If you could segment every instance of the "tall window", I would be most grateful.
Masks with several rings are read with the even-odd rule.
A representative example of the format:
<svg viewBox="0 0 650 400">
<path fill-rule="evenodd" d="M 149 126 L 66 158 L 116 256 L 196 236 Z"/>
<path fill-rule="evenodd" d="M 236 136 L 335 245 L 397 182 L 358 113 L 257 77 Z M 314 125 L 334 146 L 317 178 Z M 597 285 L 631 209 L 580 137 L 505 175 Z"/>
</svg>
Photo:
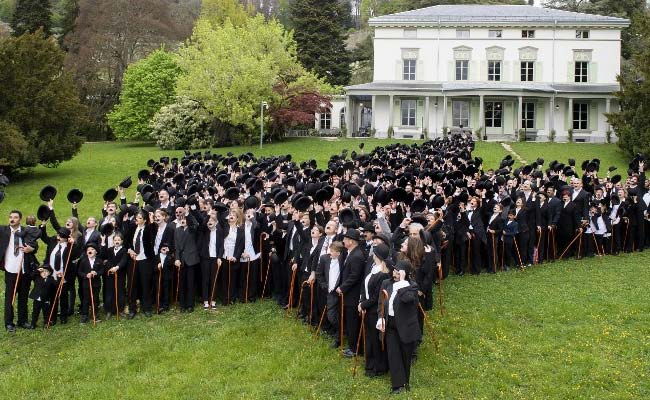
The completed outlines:
<svg viewBox="0 0 650 400">
<path fill-rule="evenodd" d="M 534 62 L 532 61 L 523 61 L 519 64 L 521 64 L 521 81 L 524 82 L 532 82 L 534 79 Z"/>
<path fill-rule="evenodd" d="M 582 130 L 588 130 L 588 120 L 589 114 L 588 116 L 589 103 L 579 103 L 573 102 L 573 129 Z"/>
<path fill-rule="evenodd" d="M 456 38 L 469 38 L 470 36 L 470 30 L 468 29 L 457 29 L 456 32 Z"/>
<path fill-rule="evenodd" d="M 588 62 L 586 61 L 576 61 L 575 64 L 575 76 L 574 78 L 575 82 L 583 83 L 588 82 Z"/>
<path fill-rule="evenodd" d="M 502 30 L 489 30 L 489 38 L 502 38 Z"/>
<path fill-rule="evenodd" d="M 456 80 L 468 80 L 468 71 L 469 61 L 467 60 L 456 60 Z"/>
<path fill-rule="evenodd" d="M 529 129 L 533 129 L 535 126 L 535 102 L 524 102 L 522 105 L 522 128 Z"/>
<path fill-rule="evenodd" d="M 468 101 L 452 101 L 452 126 L 463 127 L 469 127 L 470 111 L 470 105 Z"/>
<path fill-rule="evenodd" d="M 535 36 L 535 30 L 522 30 L 522 38 L 534 38 Z"/>
<path fill-rule="evenodd" d="M 502 127 L 502 114 L 503 106 L 502 102 L 485 102 L 485 121 L 486 127 L 498 128 Z"/>
<path fill-rule="evenodd" d="M 401 114 L 402 126 L 416 126 L 416 100 L 401 100 Z"/>
<path fill-rule="evenodd" d="M 590 33 L 589 30 L 576 30 L 576 38 L 579 39 L 588 39 L 590 35 L 588 34 Z"/>
<path fill-rule="evenodd" d="M 328 109 L 321 113 L 320 116 L 320 129 L 328 130 L 331 129 L 331 111 L 332 110 Z"/>
<path fill-rule="evenodd" d="M 488 61 L 488 80 L 491 81 L 500 81 L 501 79 L 501 61 Z"/>
<path fill-rule="evenodd" d="M 416 60 L 414 59 L 404 59 L 403 62 L 403 80 L 415 80 L 416 78 Z"/>
</svg>

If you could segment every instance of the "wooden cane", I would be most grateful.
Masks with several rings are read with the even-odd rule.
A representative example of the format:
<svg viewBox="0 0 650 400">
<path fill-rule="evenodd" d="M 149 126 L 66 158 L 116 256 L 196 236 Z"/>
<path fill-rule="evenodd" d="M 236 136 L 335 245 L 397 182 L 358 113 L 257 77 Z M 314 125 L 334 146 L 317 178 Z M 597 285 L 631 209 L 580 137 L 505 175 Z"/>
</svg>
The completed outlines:
<svg viewBox="0 0 650 400">
<path fill-rule="evenodd" d="M 220 269 L 220 264 L 219 266 L 218 260 L 215 266 L 216 270 L 215 278 L 214 278 L 211 292 L 210 299 L 211 305 L 214 300 L 214 294 L 219 273 Z"/>
<path fill-rule="evenodd" d="M 539 228 L 538 231 L 538 239 L 536 249 L 537 247 L 537 259 L 535 260 L 535 264 L 539 264 L 539 255 L 540 249 L 539 249 L 541 242 L 542 235 L 543 233 L 542 228 Z"/>
<path fill-rule="evenodd" d="M 297 308 L 298 313 L 297 311 L 296 317 L 297 319 L 300 312 L 300 308 L 302 303 L 303 293 L 303 292 L 305 285 L 309 285 L 309 282 L 306 280 L 301 283 L 300 287 L 299 300 L 296 308 Z"/>
<path fill-rule="evenodd" d="M 520 268 L 522 268 L 524 267 L 521 256 L 519 250 L 516 237 L 512 239 L 513 240 L 517 254 L 519 261 Z"/>
<path fill-rule="evenodd" d="M 264 281 L 261 298 L 262 302 L 264 299 L 265 290 L 268 279 L 269 274 L 270 270 L 271 261 L 271 257 L 269 256 L 266 274 Z"/>
<path fill-rule="evenodd" d="M 91 306 L 93 322 L 93 326 L 96 326 L 96 322 L 95 307 L 93 291 L 92 284 L 92 277 L 88 277 L 89 287 L 90 296 L 91 302 Z"/>
<path fill-rule="evenodd" d="M 579 244 L 578 248 L 578 252 L 576 256 L 576 259 L 580 260 L 581 258 L 581 249 L 582 239 L 582 235 L 579 236 L 579 240 L 578 242 Z"/>
<path fill-rule="evenodd" d="M 157 297 L 157 301 L 156 305 L 157 309 L 157 314 L 160 314 L 160 303 L 161 287 L 162 269 L 158 270 L 158 272 L 159 277 L 158 278 Z"/>
<path fill-rule="evenodd" d="M 359 349 L 361 341 L 361 339 L 365 332 L 365 321 L 366 311 L 362 309 L 361 314 L 361 325 L 358 337 L 357 339 L 356 348 L 354 359 L 354 365 L 352 373 L 352 376 L 355 377 L 358 364 L 358 359 Z"/>
<path fill-rule="evenodd" d="M 502 241 L 501 261 L 501 270 L 503 273 L 504 269 L 505 251 L 505 241 Z"/>
<path fill-rule="evenodd" d="M 567 246 L 561 254 L 559 258 L 560 260 L 562 259 L 564 255 L 573 244 L 582 234 L 582 232 L 579 232 Z"/>
<path fill-rule="evenodd" d="M 311 281 L 310 284 L 310 305 L 309 318 L 309 322 L 308 324 L 310 331 L 312 326 L 313 309 L 314 289 L 314 281 Z"/>
<path fill-rule="evenodd" d="M 17 274 L 16 280 L 14 286 L 11 304 L 12 308 L 13 306 L 15 301 L 18 285 L 19 287 L 20 278 L 22 271 L 23 264 L 24 258 L 24 254 L 23 252 L 23 256 L 20 261 L 20 265 Z"/>
<path fill-rule="evenodd" d="M 468 242 L 467 257 L 466 273 L 471 273 L 471 250 L 472 240 L 470 237 Z"/>
<path fill-rule="evenodd" d="M 387 291 L 385 289 L 380 292 L 380 297 L 379 302 L 380 300 L 379 309 L 379 314 L 384 320 L 384 330 L 380 332 L 381 351 L 383 352 L 385 348 L 385 335 L 386 325 L 387 319 L 385 315 L 385 305 L 384 301 L 389 299 L 389 295 Z"/>
<path fill-rule="evenodd" d="M 443 308 L 444 310 L 443 303 L 443 299 L 442 280 L 443 276 L 442 271 L 442 266 L 438 264 L 438 289 L 440 314 L 442 318 L 444 315 Z"/>
<path fill-rule="evenodd" d="M 61 295 L 66 274 L 72 252 L 72 250 L 70 247 L 68 254 L 64 267 L 62 276 L 57 289 L 54 300 L 52 303 L 50 312 L 47 323 L 47 328 L 49 329 L 52 317 L 58 301 Z"/>
<path fill-rule="evenodd" d="M 293 307 L 294 293 L 293 294 L 294 289 L 295 281 L 297 271 L 297 267 L 296 269 L 292 271 L 292 275 L 290 283 L 289 298 L 287 310 L 287 315 L 291 312 Z"/>
<path fill-rule="evenodd" d="M 428 327 L 429 328 L 436 351 L 437 352 L 439 352 L 439 346 L 434 333 L 434 329 L 430 322 L 426 313 L 421 304 L 418 303 L 418 306 L 423 315 L 424 323 L 424 325 Z"/>
<path fill-rule="evenodd" d="M 624 237 L 623 250 L 624 251 L 626 251 L 626 247 L 627 239 L 629 228 L 629 218 L 624 218 L 626 221 L 626 229 Z"/>
<path fill-rule="evenodd" d="M 245 304 L 247 304 L 248 296 L 249 284 L 250 266 L 250 259 L 249 257 L 247 264 L 246 284 L 245 289 Z"/>
<path fill-rule="evenodd" d="M 553 242 L 553 252 L 554 260 L 557 260 L 557 251 L 556 234 L 556 230 L 553 230 L 553 236 L 552 234 Z"/>
<path fill-rule="evenodd" d="M 315 333 L 314 338 L 315 339 L 317 338 L 321 327 L 325 316 L 327 312 L 327 305 L 325 305 L 324 309 L 322 314 L 318 325 Z"/>
<path fill-rule="evenodd" d="M 604 254 L 604 249 L 602 253 L 601 254 L 601 250 L 596 239 L 596 237 L 595 233 L 592 233 L 592 237 L 596 251 L 596 254 L 599 256 L 603 256 Z"/>
<path fill-rule="evenodd" d="M 120 314 L 119 304 L 118 295 L 118 284 L 117 279 L 118 281 L 117 271 L 116 271 L 112 274 L 114 274 L 114 294 L 115 300 L 116 314 L 116 318 L 119 322 Z"/>
<path fill-rule="evenodd" d="M 551 241 L 552 229 L 553 228 L 548 228 L 547 233 L 548 231 L 547 238 L 545 249 L 545 259 L 548 260 L 549 258 L 549 246 Z"/>
<path fill-rule="evenodd" d="M 260 264 L 259 283 L 261 284 L 263 283 L 263 279 L 262 275 L 263 273 L 262 269 L 263 265 L 263 257 L 264 253 L 263 248 L 263 237 L 264 236 L 260 235 L 260 248 L 259 246 L 260 254 L 260 261 L 259 266 Z"/>
<path fill-rule="evenodd" d="M 343 340 L 344 324 L 344 297 L 343 293 L 339 293 L 340 303 L 340 319 L 339 317 L 340 323 L 340 355 L 344 354 L 343 353 L 343 346 L 344 338 Z"/>
</svg>

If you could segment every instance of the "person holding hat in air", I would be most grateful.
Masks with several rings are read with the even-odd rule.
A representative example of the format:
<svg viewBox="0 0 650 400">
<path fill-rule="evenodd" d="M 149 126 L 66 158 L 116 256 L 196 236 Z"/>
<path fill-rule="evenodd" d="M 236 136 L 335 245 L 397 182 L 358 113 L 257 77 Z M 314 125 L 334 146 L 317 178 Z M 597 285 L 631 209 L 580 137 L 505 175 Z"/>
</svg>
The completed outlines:
<svg viewBox="0 0 650 400">
<path fill-rule="evenodd" d="M 69 309 L 74 307 L 74 304 L 70 304 L 70 286 L 74 287 L 74 279 L 76 278 L 75 267 L 72 260 L 77 259 L 81 250 L 77 242 L 71 236 L 71 231 L 67 228 L 60 228 L 55 236 L 48 236 L 45 225 L 41 225 L 42 232 L 41 239 L 47 246 L 46 254 L 43 263 L 49 265 L 53 270 L 52 276 L 58 285 L 60 284 L 62 288 L 58 299 L 53 299 L 51 306 L 54 309 L 50 323 L 56 324 L 57 320 L 57 306 L 60 305 L 59 315 L 63 324 L 67 323 L 69 313 Z M 62 284 L 60 280 L 64 280 Z"/>
<path fill-rule="evenodd" d="M 410 389 L 410 373 L 412 356 L 421 337 L 417 314 L 420 312 L 418 308 L 418 288 L 416 283 L 410 280 L 409 271 L 413 268 L 407 260 L 402 260 L 397 262 L 393 271 L 393 279 L 385 279 L 381 288 L 383 294 L 379 301 L 383 303 L 376 326 L 379 331 L 385 333 L 386 346 L 388 357 L 388 364 L 391 380 L 391 394 L 397 394 Z"/>
</svg>

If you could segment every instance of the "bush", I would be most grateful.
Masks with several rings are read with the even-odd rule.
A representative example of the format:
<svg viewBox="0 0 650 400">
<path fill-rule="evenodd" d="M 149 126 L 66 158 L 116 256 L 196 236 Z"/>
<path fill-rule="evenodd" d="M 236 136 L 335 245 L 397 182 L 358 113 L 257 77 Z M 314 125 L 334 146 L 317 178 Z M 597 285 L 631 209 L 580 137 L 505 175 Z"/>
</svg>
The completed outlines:
<svg viewBox="0 0 650 400">
<path fill-rule="evenodd" d="M 200 103 L 185 97 L 181 97 L 174 103 L 170 105 L 162 107 L 158 113 L 152 118 L 150 125 L 152 131 L 151 137 L 157 141 L 157 145 L 163 149 L 168 150 L 211 147 L 213 141 L 210 132 L 211 117 L 209 113 Z"/>
<path fill-rule="evenodd" d="M 573 142 L 573 135 L 574 131 L 573 128 L 569 128 L 567 134 L 567 139 L 569 143 Z"/>
<path fill-rule="evenodd" d="M 554 129 L 553 128 L 550 132 L 548 139 L 551 143 L 555 142 L 556 134 L 556 130 Z"/>
<path fill-rule="evenodd" d="M 3 138 L 0 141 L 0 170 L 4 169 L 11 170 L 25 164 L 30 165 L 37 163 L 38 160 L 29 160 L 27 163 L 23 162 L 27 158 L 33 158 L 37 156 L 31 151 L 28 143 L 21 133 L 18 127 L 11 123 L 1 120 L 0 121 L 0 136 Z"/>
</svg>

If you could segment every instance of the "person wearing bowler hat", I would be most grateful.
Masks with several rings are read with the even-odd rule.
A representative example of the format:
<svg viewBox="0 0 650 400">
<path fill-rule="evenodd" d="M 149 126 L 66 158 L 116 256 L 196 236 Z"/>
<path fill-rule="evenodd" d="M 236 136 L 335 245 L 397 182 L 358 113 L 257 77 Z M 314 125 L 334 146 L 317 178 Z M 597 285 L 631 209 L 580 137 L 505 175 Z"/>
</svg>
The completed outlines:
<svg viewBox="0 0 650 400">
<path fill-rule="evenodd" d="M 348 343 L 348 348 L 344 351 L 343 355 L 347 357 L 352 357 L 361 350 L 357 348 L 357 339 L 360 327 L 360 322 L 358 312 L 358 307 L 364 276 L 364 271 L 366 256 L 359 244 L 362 240 L 359 230 L 353 229 L 348 229 L 344 236 L 343 241 L 344 245 L 348 252 L 343 267 L 341 274 L 341 283 L 336 292 L 343 297 L 344 305 L 344 327 Z"/>
<path fill-rule="evenodd" d="M 155 258 L 154 246 L 156 225 L 149 222 L 149 216 L 147 212 L 142 210 L 135 213 L 135 224 L 129 227 L 132 231 L 125 236 L 133 239 L 127 242 L 129 247 L 128 254 L 133 261 L 129 263 L 128 280 L 128 288 L 127 292 L 129 301 L 129 310 L 128 319 L 132 319 L 136 316 L 137 310 L 137 304 L 136 299 L 140 298 L 140 304 L 145 316 L 150 317 L 152 314 L 152 287 L 153 273 Z"/>
<path fill-rule="evenodd" d="M 239 261 L 244 251 L 245 243 L 245 234 L 243 226 L 243 212 L 238 208 L 234 208 L 230 210 L 227 219 L 227 223 L 223 225 L 219 240 L 221 241 L 220 248 L 223 249 L 217 262 L 221 267 L 221 295 L 222 305 L 234 304 L 238 292 L 237 287 L 239 280 L 240 266 Z"/>
<path fill-rule="evenodd" d="M 174 258 L 171 252 L 171 248 L 169 244 L 165 242 L 160 244 L 159 253 L 156 258 L 156 270 L 154 282 L 154 293 L 156 293 L 156 301 L 159 313 L 169 311 L 171 288 L 174 271 Z"/>
<path fill-rule="evenodd" d="M 79 260 L 77 273 L 81 280 L 81 286 L 84 292 L 80 314 L 80 323 L 87 323 L 89 319 L 89 308 L 94 306 L 94 310 L 90 310 L 91 314 L 95 320 L 98 320 L 96 316 L 99 309 L 99 301 L 100 303 L 99 293 L 101 286 L 101 282 L 100 277 L 105 273 L 105 262 L 99 256 L 99 245 L 94 242 L 90 242 L 85 247 L 85 255 L 81 256 Z"/>
<path fill-rule="evenodd" d="M 118 232 L 113 234 L 112 246 L 108 246 L 108 239 L 105 234 L 109 232 L 106 228 L 102 227 L 103 233 L 101 239 L 100 254 L 100 258 L 106 260 L 106 273 L 103 278 L 103 299 L 104 309 L 107 319 L 114 315 L 122 314 L 126 304 L 126 295 L 125 286 L 129 259 L 127 249 L 124 245 L 124 237 L 122 233 Z M 113 226 L 109 224 L 105 226 Z"/>
<path fill-rule="evenodd" d="M 35 329 L 37 325 L 37 322 L 41 313 L 43 314 L 44 326 L 47 324 L 47 320 L 49 316 L 50 308 L 53 295 L 56 288 L 56 282 L 52 276 L 53 270 L 49 265 L 44 264 L 35 271 L 34 286 L 29 296 L 33 301 L 33 308 L 31 322 L 31 329 Z"/>
<path fill-rule="evenodd" d="M 178 206 L 177 211 L 181 210 L 185 213 L 179 217 L 179 225 L 177 225 L 174 236 L 175 256 L 175 266 L 180 269 L 180 296 L 179 300 L 181 312 L 192 312 L 194 308 L 195 280 L 194 275 L 200 264 L 199 251 L 197 241 L 198 221 L 190 210 L 188 205 L 184 208 Z"/>
<path fill-rule="evenodd" d="M 375 329 L 378 317 L 378 303 L 381 286 L 383 281 L 390 278 L 389 267 L 392 267 L 392 261 L 390 257 L 390 250 L 388 246 L 382 242 L 373 247 L 373 255 L 370 257 L 371 263 L 366 269 L 361 292 L 361 298 L 358 308 L 358 312 L 363 313 L 365 342 L 366 346 L 364 350 L 365 354 L 365 372 L 366 376 L 373 377 L 385 374 L 388 369 L 385 348 L 381 343 L 379 332 Z"/>
<path fill-rule="evenodd" d="M 382 284 L 381 290 L 384 294 L 379 301 L 383 302 L 376 327 L 380 332 L 385 333 L 386 346 L 388 358 L 388 364 L 391 380 L 391 394 L 397 394 L 410 389 L 410 375 L 412 356 L 421 337 L 421 332 L 418 321 L 418 288 L 416 283 L 410 280 L 409 273 L 412 267 L 406 259 L 397 262 L 393 271 L 393 279 L 386 279 Z"/>
</svg>

